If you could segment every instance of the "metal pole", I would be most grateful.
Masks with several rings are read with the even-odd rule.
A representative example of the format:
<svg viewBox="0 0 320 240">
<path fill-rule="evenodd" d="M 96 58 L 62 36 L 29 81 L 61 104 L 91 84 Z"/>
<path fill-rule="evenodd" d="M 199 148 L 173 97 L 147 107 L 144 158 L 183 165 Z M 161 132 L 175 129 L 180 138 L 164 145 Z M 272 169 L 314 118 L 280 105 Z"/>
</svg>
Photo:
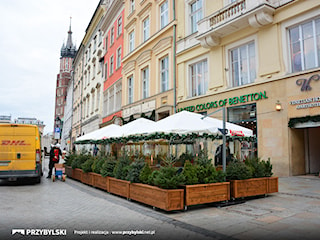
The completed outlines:
<svg viewBox="0 0 320 240">
<path fill-rule="evenodd" d="M 225 114 L 226 116 L 225 110 L 226 110 L 224 106 L 223 109 L 223 141 L 222 156 L 223 170 L 225 173 L 226 169 L 226 131 L 225 133 L 226 127 L 226 118 Z"/>
</svg>

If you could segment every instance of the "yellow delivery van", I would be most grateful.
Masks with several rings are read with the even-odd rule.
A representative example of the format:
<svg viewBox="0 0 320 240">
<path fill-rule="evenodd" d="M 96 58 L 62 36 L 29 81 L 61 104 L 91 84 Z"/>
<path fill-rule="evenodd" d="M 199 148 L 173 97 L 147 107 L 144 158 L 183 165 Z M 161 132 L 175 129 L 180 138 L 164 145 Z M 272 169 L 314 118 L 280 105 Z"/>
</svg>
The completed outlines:
<svg viewBox="0 0 320 240">
<path fill-rule="evenodd" d="M 34 179 L 36 183 L 40 183 L 42 174 L 41 140 L 38 127 L 36 125 L 18 124 L 0 124 L 0 178 L 3 179 L 32 178 Z"/>
</svg>

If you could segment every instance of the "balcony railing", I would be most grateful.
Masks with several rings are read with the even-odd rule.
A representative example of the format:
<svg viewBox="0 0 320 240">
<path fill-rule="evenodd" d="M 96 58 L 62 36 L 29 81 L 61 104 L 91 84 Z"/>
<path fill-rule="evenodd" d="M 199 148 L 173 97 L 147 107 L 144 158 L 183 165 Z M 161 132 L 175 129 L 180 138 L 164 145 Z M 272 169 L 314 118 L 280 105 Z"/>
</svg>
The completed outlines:
<svg viewBox="0 0 320 240">
<path fill-rule="evenodd" d="M 219 45 L 220 41 L 220 38 L 230 34 L 236 31 L 249 26 L 257 28 L 264 26 L 273 22 L 273 16 L 275 8 L 295 0 L 239 0 L 230 4 L 218 11 L 210 15 L 199 21 L 198 26 L 198 34 L 196 37 L 201 43 L 202 46 L 208 48 Z"/>
<path fill-rule="evenodd" d="M 231 19 L 236 17 L 242 14 L 246 11 L 246 4 L 247 0 L 243 0 L 235 2 L 221 10 L 214 14 L 209 18 L 210 27 L 216 27 Z"/>
</svg>

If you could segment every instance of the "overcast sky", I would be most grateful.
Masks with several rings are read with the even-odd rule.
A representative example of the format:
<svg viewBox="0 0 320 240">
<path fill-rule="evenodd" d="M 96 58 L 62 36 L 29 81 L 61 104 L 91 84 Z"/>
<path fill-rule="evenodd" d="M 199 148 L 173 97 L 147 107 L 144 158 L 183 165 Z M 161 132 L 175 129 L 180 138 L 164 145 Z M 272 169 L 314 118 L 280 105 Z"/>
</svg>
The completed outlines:
<svg viewBox="0 0 320 240">
<path fill-rule="evenodd" d="M 60 50 L 63 43 L 67 41 L 67 37 L 70 23 L 70 17 L 72 17 L 71 23 L 73 44 L 74 42 L 78 48 L 83 38 L 87 27 L 100 0 L 0 0 L 0 109 L 0 115 L 11 115 L 12 120 L 21 117 L 31 117 L 43 121 L 45 125 L 44 133 L 53 132 L 55 94 L 56 80 L 59 72 Z"/>
</svg>

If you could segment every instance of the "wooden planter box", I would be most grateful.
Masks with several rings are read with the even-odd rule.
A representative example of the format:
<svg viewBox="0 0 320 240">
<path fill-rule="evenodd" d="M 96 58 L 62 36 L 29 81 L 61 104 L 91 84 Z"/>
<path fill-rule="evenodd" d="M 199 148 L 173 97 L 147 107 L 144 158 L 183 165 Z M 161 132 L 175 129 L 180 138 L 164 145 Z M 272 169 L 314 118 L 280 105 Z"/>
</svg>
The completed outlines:
<svg viewBox="0 0 320 240">
<path fill-rule="evenodd" d="M 177 210 L 182 210 L 184 207 L 184 189 L 163 189 L 153 186 L 145 184 L 137 183 L 130 183 L 130 199 L 161 209 L 168 211 Z"/>
<path fill-rule="evenodd" d="M 268 192 L 266 193 L 273 193 L 278 192 L 278 177 L 268 177 Z"/>
<path fill-rule="evenodd" d="M 84 172 L 82 173 L 81 182 L 91 186 L 93 186 L 93 174 L 94 173 L 90 172 L 87 173 Z"/>
<path fill-rule="evenodd" d="M 82 177 L 82 173 L 83 173 L 82 169 L 76 168 L 74 169 L 73 170 L 73 179 L 80 181 L 81 181 Z"/>
<path fill-rule="evenodd" d="M 94 187 L 108 191 L 107 182 L 107 177 L 103 177 L 102 175 L 96 173 L 92 173 L 93 177 L 93 185 Z"/>
<path fill-rule="evenodd" d="M 74 171 L 71 166 L 65 166 L 65 172 L 68 178 L 73 178 L 73 173 Z"/>
<path fill-rule="evenodd" d="M 184 186 L 185 192 L 185 206 L 217 202 L 230 200 L 230 182 L 223 182 L 219 183 L 201 184 L 190 185 L 186 185 Z"/>
<path fill-rule="evenodd" d="M 254 178 L 243 180 L 230 180 L 230 183 L 231 197 L 236 198 L 254 196 L 267 194 L 268 192 L 268 180 L 267 176 L 262 178 Z"/>
<path fill-rule="evenodd" d="M 117 179 L 112 177 L 108 177 L 107 183 L 107 187 L 109 192 L 126 198 L 129 198 L 129 193 L 130 183 L 129 181 Z"/>
</svg>

